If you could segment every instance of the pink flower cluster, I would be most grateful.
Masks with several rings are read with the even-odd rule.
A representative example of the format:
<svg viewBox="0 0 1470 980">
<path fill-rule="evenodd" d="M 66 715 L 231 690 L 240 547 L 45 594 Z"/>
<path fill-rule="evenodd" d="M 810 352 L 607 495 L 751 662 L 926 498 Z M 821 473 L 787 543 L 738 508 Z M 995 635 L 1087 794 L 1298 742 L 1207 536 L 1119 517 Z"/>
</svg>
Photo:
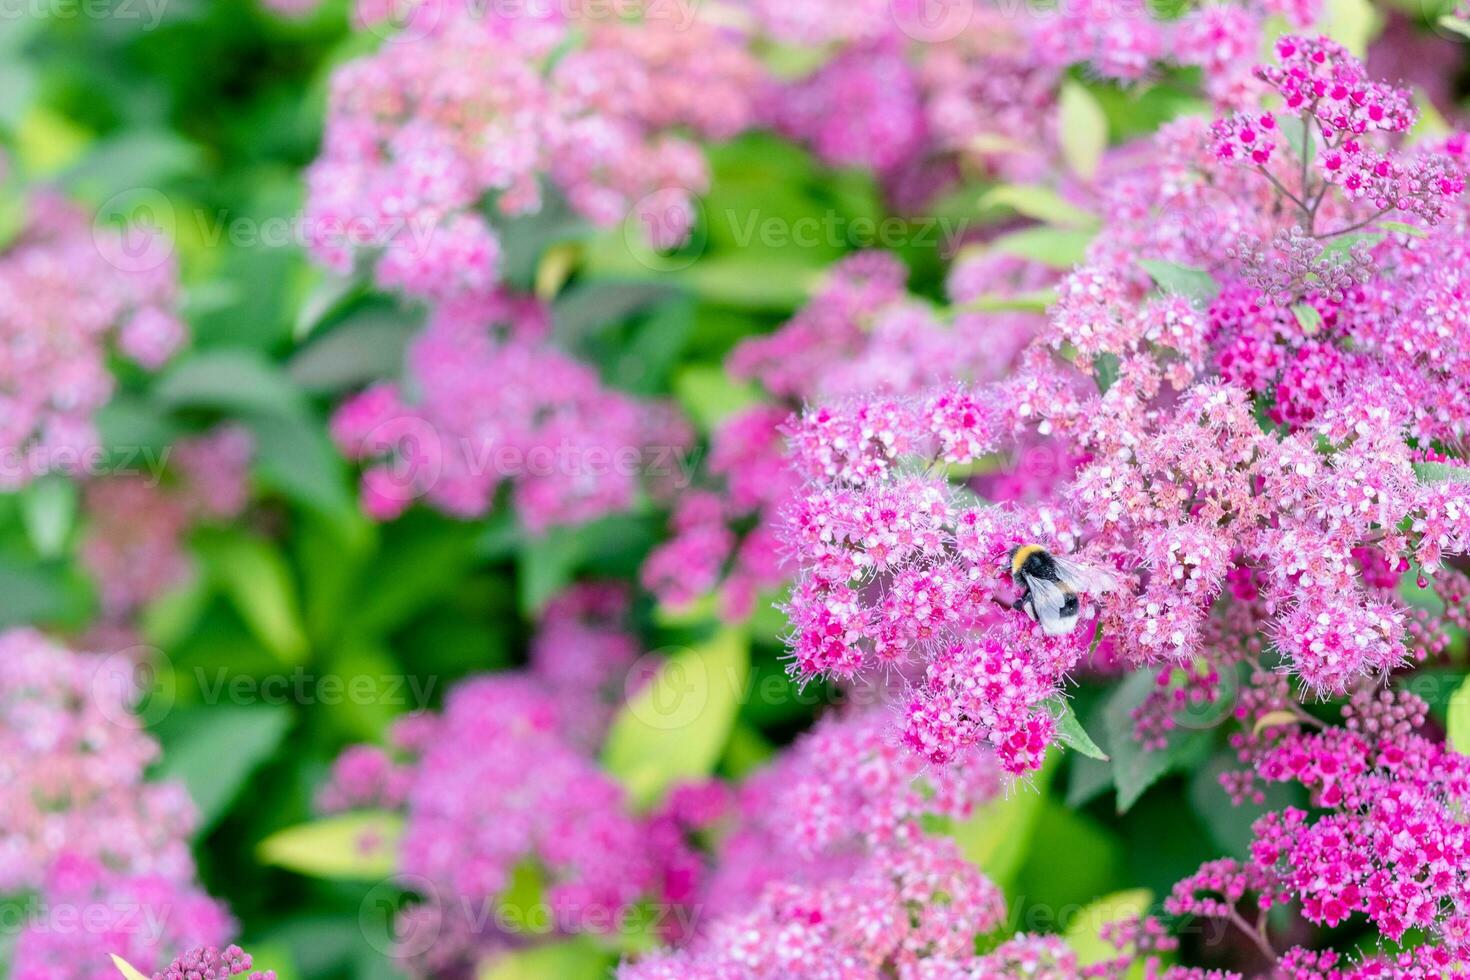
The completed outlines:
<svg viewBox="0 0 1470 980">
<path fill-rule="evenodd" d="M 720 491 L 701 489 L 680 496 L 672 520 L 673 537 L 653 551 L 643 569 L 643 584 L 668 605 L 681 607 L 718 588 L 723 616 L 737 620 L 749 614 L 759 593 L 785 582 L 792 570 L 783 562 L 779 541 L 783 510 L 797 497 L 802 483 L 786 461 L 787 444 L 781 427 L 803 400 L 879 392 L 917 392 L 957 377 L 987 381 L 1002 376 L 1017 352 L 1040 328 L 1040 316 L 1026 313 L 958 313 L 951 324 L 942 324 L 933 309 L 905 292 L 906 270 L 891 254 L 864 251 L 832 267 L 810 302 L 775 333 L 743 341 L 730 356 L 732 373 L 757 382 L 778 401 L 758 404 L 729 417 L 713 435 L 708 472 L 724 483 Z M 1056 275 L 1032 262 L 982 252 L 963 258 L 950 276 L 949 291 L 961 307 L 984 297 L 1005 298 L 1043 287 Z M 755 522 L 742 537 L 735 528 Z"/>
<path fill-rule="evenodd" d="M 573 741 L 591 750 L 599 745 L 617 707 L 621 705 L 635 680 L 630 672 L 642 652 L 636 637 L 629 632 L 630 591 L 618 581 L 581 583 L 555 596 L 543 610 L 539 627 L 530 645 L 530 672 L 560 704 L 564 726 Z"/>
<path fill-rule="evenodd" d="M 167 451 L 173 465 L 166 483 L 163 473 L 148 475 L 107 475 L 86 485 L 84 507 L 88 524 L 80 549 L 80 558 L 98 586 L 105 618 L 117 622 L 188 577 L 192 566 L 185 552 L 184 535 L 198 523 L 227 521 L 241 514 L 248 501 L 248 468 L 254 454 L 253 439 L 245 429 L 229 425 L 202 436 L 181 440 Z"/>
<path fill-rule="evenodd" d="M 253 959 L 237 946 L 232 945 L 222 950 L 212 947 L 199 947 L 179 957 L 163 971 L 154 974 L 153 980 L 224 980 L 249 973 L 248 980 L 276 980 L 275 971 L 252 971 Z"/>
<path fill-rule="evenodd" d="M 1265 170 L 1278 147 L 1288 141 L 1274 113 L 1241 114 L 1215 124 L 1216 154 L 1223 160 L 1238 160 L 1258 168 L 1293 197 L 1307 215 L 1309 229 L 1329 185 L 1338 188 L 1350 202 L 1367 202 L 1378 215 L 1397 210 L 1435 223 L 1447 216 L 1447 201 L 1464 190 L 1464 176 L 1443 156 L 1428 153 L 1410 157 L 1378 148 L 1375 137 L 1406 132 L 1418 118 L 1410 92 L 1370 80 L 1362 64 L 1337 43 L 1325 38 L 1286 36 L 1275 44 L 1280 66 L 1262 66 L 1257 73 L 1282 99 L 1282 111 L 1296 123 L 1298 143 L 1290 170 L 1299 168 L 1299 175 L 1282 179 Z M 1314 167 L 1320 184 L 1312 179 L 1308 167 Z"/>
<path fill-rule="evenodd" d="M 940 838 L 927 838 L 905 849 L 881 851 L 844 879 L 817 885 L 772 884 L 750 911 L 714 922 L 707 936 L 686 952 L 648 958 L 619 972 L 619 980 L 717 980 L 721 978 L 867 978 L 877 976 L 919 977 L 924 958 L 966 958 L 973 953 L 975 936 L 995 929 L 1005 919 L 1005 905 L 999 889 L 959 854 L 953 843 Z"/>
<path fill-rule="evenodd" d="M 665 248 L 682 242 L 693 222 L 692 198 L 708 181 L 703 153 L 680 130 L 711 139 L 727 138 L 747 126 L 751 113 L 749 95 L 760 73 L 740 34 L 694 19 L 686 26 L 658 17 L 634 21 L 587 12 L 586 17 L 564 16 L 550 5 L 505 13 L 474 4 L 430 3 L 411 11 L 405 27 L 415 36 L 344 66 L 334 75 L 323 152 L 308 174 L 310 243 L 319 261 L 345 275 L 370 262 L 377 285 L 435 301 L 484 296 L 502 281 L 504 222 L 542 211 L 544 193 L 554 191 L 580 216 L 603 226 L 635 213 L 651 244 Z"/>
<path fill-rule="evenodd" d="M 419 498 L 452 515 L 468 518 L 488 513 L 502 484 L 513 487 L 513 503 L 523 524 L 533 531 L 592 520 L 631 507 L 646 475 L 676 478 L 675 454 L 689 440 L 682 424 L 661 406 L 640 402 L 605 387 L 594 370 L 549 345 L 550 319 L 545 308 L 534 301 L 495 293 L 440 304 L 412 345 L 408 357 L 409 384 L 378 383 L 339 406 L 331 422 L 332 436 L 347 458 L 368 462 L 360 485 L 364 510 L 375 519 L 390 520 Z"/>
<path fill-rule="evenodd" d="M 417 969 L 452 972 L 516 942 L 491 913 L 521 867 L 534 867 L 542 878 L 550 921 L 542 926 L 559 934 L 610 931 L 628 914 L 634 902 L 652 891 L 656 866 L 644 845 L 644 825 L 628 813 L 622 789 L 564 735 L 566 706 L 526 675 L 504 674 L 470 679 L 453 690 L 441 715 L 411 715 L 394 726 L 389 750 L 361 748 L 347 752 L 340 760 L 319 802 L 331 809 L 370 807 L 403 809 L 407 821 L 398 868 L 408 883 L 427 892 L 396 929 L 399 936 L 432 935 L 434 943 L 403 948 Z"/>
<path fill-rule="evenodd" d="M 1273 258 L 1218 244 L 1253 235 L 1269 239 L 1288 220 L 1309 236 L 1313 214 L 1363 221 L 1351 198 L 1332 198 L 1327 183 L 1313 184 L 1314 205 L 1294 215 L 1290 188 L 1220 162 L 1197 121 L 1174 124 L 1154 139 L 1158 151 L 1149 161 L 1103 182 L 1105 232 L 1090 249 L 1089 262 L 1066 277 L 1049 327 L 1019 358 L 1006 380 L 978 388 L 892 398 L 875 385 L 867 396 L 811 408 L 788 436 L 797 469 L 810 482 L 789 512 L 788 539 L 801 572 L 790 601 L 792 672 L 850 678 L 877 667 L 923 665 L 907 711 L 907 740 L 936 763 L 977 741 L 989 742 L 1012 773 L 1038 767 L 1053 728 L 1043 704 L 1055 697 L 1094 633 L 1088 624 L 1062 639 L 1047 637 L 1009 607 L 1006 556 L 1017 543 L 1037 544 L 1127 573 L 1130 586 L 1096 604 L 1108 654 L 1123 664 L 1194 665 L 1214 631 L 1214 611 L 1229 582 L 1247 575 L 1264 602 L 1248 633 L 1261 630 L 1310 693 L 1338 694 L 1429 651 L 1406 643 L 1414 617 L 1355 557 L 1370 548 L 1388 566 L 1441 568 L 1444 554 L 1465 553 L 1468 503 L 1463 483 L 1420 480 L 1416 442 L 1462 446 L 1457 356 L 1430 335 L 1442 335 L 1445 310 L 1459 310 L 1447 290 L 1458 282 L 1465 216 L 1460 209 L 1423 237 L 1378 234 L 1371 260 L 1326 293 L 1310 268 L 1295 268 L 1268 292 L 1259 276 Z M 1039 439 L 1063 445 L 1057 456 L 1078 460 L 1037 502 L 985 507 L 970 471 L 999 452 L 1020 452 Z M 1362 120 L 1403 115 L 1384 88 L 1361 81 L 1361 69 L 1331 43 L 1289 39 L 1280 48 L 1293 73 L 1296 57 L 1332 62 L 1348 94 L 1325 93 L 1362 109 Z M 1350 130 L 1356 108 L 1320 108 Z M 1213 374 L 1250 381 L 1250 392 Z M 1293 91 L 1273 69 L 1260 72 Z"/>
<path fill-rule="evenodd" d="M 117 975 L 108 955 L 115 953 L 146 970 L 199 943 L 227 941 L 235 926 L 223 906 L 197 888 L 189 842 L 196 821 L 193 804 L 181 785 L 146 781 L 145 770 L 157 759 L 158 744 L 144 732 L 132 708 L 137 695 L 135 663 L 121 654 L 109 658 L 75 653 L 26 628 L 0 633 L 0 769 L 5 774 L 0 795 L 0 888 L 9 893 L 35 890 L 39 911 L 23 926 L 15 946 L 11 974 L 19 980 L 103 980 Z"/>
<path fill-rule="evenodd" d="M 1292 950 L 1281 960 L 1307 977 L 1436 977 L 1463 974 L 1470 896 L 1470 841 L 1462 814 L 1470 785 L 1470 760 L 1419 733 L 1427 706 L 1413 695 L 1364 687 L 1344 710 L 1344 724 L 1315 731 L 1296 725 L 1260 755 L 1255 769 L 1266 781 L 1296 783 L 1308 791 L 1315 813 L 1293 807 L 1264 815 L 1256 823 L 1248 861 L 1214 861 L 1178 885 L 1165 907 L 1172 915 L 1239 918 L 1238 908 L 1248 896 L 1263 913 L 1254 929 L 1258 943 L 1265 946 L 1264 911 L 1281 903 L 1296 902 L 1307 921 L 1330 927 L 1362 915 L 1387 939 L 1396 943 L 1411 929 L 1420 930 L 1432 941 L 1396 958 L 1371 956 L 1361 964 L 1340 963 L 1336 956 Z"/>
<path fill-rule="evenodd" d="M 120 656 L 104 659 L 72 652 L 32 630 L 19 629 L 0 634 L 0 736 L 5 744 L 0 809 L 5 813 L 4 834 L 0 838 L 0 888 L 8 892 L 40 886 L 54 861 L 68 853 L 131 874 L 154 874 L 170 880 L 188 880 L 194 871 L 187 841 L 194 828 L 194 809 L 181 785 L 145 781 L 145 771 L 157 758 L 158 746 L 131 712 L 137 693 L 131 662 Z"/>
<path fill-rule="evenodd" d="M 69 854 L 52 864 L 39 893 L 45 912 L 28 923 L 16 942 L 11 976 L 16 980 L 114 980 L 119 974 L 110 957 L 115 954 L 143 970 L 201 942 L 220 944 L 234 931 L 234 924 L 222 906 L 189 882 L 161 874 L 124 874 L 93 859 Z"/>
<path fill-rule="evenodd" d="M 6 456 L 0 469 L 0 486 L 13 489 L 47 472 L 82 473 L 100 448 L 92 417 L 111 397 L 116 383 L 106 360 L 113 349 L 149 371 L 159 369 L 186 338 L 186 328 L 173 312 L 177 297 L 176 270 L 170 256 L 149 230 L 93 228 L 86 215 L 58 196 L 40 192 L 28 198 L 26 223 L 18 236 L 0 251 L 0 450 Z"/>
</svg>

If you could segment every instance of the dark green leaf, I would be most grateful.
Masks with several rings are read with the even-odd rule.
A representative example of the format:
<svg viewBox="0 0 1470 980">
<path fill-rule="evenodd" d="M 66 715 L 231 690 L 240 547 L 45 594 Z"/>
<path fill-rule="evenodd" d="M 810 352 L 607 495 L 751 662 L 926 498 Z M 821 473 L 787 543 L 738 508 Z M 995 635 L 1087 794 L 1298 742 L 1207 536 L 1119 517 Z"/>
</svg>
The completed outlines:
<svg viewBox="0 0 1470 980">
<path fill-rule="evenodd" d="M 1157 260 L 1141 259 L 1138 263 L 1164 292 L 1179 294 L 1203 306 L 1212 301 L 1219 291 L 1219 285 L 1207 271 L 1185 265 Z"/>
<path fill-rule="evenodd" d="M 199 835 L 205 835 L 238 796 L 251 774 L 276 751 L 291 723 L 290 710 L 281 704 L 213 704 L 206 706 L 176 709 L 159 724 L 156 732 L 164 749 L 158 778 L 181 780 L 200 811 Z M 218 692 L 223 698 L 230 695 L 227 685 Z"/>
</svg>

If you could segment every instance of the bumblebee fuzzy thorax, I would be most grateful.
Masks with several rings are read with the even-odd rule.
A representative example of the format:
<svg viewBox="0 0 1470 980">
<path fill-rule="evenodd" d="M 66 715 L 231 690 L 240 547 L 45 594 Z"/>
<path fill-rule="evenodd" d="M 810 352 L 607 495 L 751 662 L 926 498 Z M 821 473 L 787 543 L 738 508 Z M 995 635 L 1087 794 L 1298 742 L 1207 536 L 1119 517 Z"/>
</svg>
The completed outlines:
<svg viewBox="0 0 1470 980">
<path fill-rule="evenodd" d="M 1010 567 L 1012 578 L 1019 580 L 1023 574 L 1028 574 L 1048 578 L 1052 577 L 1048 572 L 1052 563 L 1050 553 L 1040 545 L 1029 544 L 1015 547 L 1010 554 Z"/>
</svg>

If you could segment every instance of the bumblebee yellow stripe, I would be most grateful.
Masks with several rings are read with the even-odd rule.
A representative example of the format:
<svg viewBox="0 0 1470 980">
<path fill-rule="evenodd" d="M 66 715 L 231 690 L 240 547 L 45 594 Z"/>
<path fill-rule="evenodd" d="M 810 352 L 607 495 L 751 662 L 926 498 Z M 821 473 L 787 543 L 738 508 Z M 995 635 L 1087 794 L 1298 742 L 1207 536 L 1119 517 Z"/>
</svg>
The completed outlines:
<svg viewBox="0 0 1470 980">
<path fill-rule="evenodd" d="M 1012 556 L 1012 575 L 1018 575 L 1028 557 L 1036 553 L 1044 550 L 1040 545 L 1027 545 L 1019 547 L 1015 550 Z"/>
</svg>

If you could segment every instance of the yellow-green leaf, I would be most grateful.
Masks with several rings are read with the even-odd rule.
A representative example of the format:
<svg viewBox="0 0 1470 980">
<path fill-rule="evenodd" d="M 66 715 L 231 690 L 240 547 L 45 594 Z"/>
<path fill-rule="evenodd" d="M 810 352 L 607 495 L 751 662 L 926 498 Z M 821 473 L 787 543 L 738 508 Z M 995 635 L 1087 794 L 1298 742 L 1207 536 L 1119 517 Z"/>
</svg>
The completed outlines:
<svg viewBox="0 0 1470 980">
<path fill-rule="evenodd" d="M 390 876 L 397 870 L 399 844 L 403 830 L 403 819 L 399 814 L 371 811 L 331 817 L 287 828 L 268 837 L 257 848 L 261 862 L 320 878 L 376 881 Z"/>
<path fill-rule="evenodd" d="M 995 187 L 980 197 L 979 205 L 982 209 L 1005 208 L 1043 223 L 1062 226 L 1095 227 L 1098 221 L 1095 216 L 1066 200 L 1053 190 L 1044 186 L 1011 184 Z"/>
<path fill-rule="evenodd" d="M 1470 38 L 1470 20 L 1463 19 L 1452 15 L 1442 15 L 1437 22 L 1442 27 L 1450 31 L 1461 35 Z M 1427 101 L 1421 104 L 1429 105 Z"/>
<path fill-rule="evenodd" d="M 1257 735 L 1267 729 L 1297 723 L 1300 719 L 1294 712 L 1287 710 L 1275 710 L 1264 715 L 1256 722 L 1252 733 Z"/>
<path fill-rule="evenodd" d="M 1292 305 L 1291 309 L 1304 334 L 1309 337 L 1315 336 L 1322 329 L 1323 319 L 1319 311 L 1309 303 L 1301 302 Z"/>
<path fill-rule="evenodd" d="M 149 980 L 149 978 L 143 974 L 124 959 L 116 954 L 110 954 L 112 960 L 114 964 L 123 976 L 129 980 Z"/>
<path fill-rule="evenodd" d="M 1378 32 L 1381 19 L 1370 0 L 1327 0 L 1326 8 L 1327 32 L 1332 38 L 1342 44 L 1357 57 L 1364 58 L 1369 43 Z"/>
<path fill-rule="evenodd" d="M 760 390 L 756 386 L 733 379 L 725 369 L 716 366 L 692 365 L 679 371 L 672 381 L 678 401 L 702 431 L 711 432 L 731 415 L 762 401 Z"/>
<path fill-rule="evenodd" d="M 575 268 L 582 254 L 582 246 L 574 241 L 554 245 L 545 252 L 536 268 L 534 289 L 538 298 L 544 301 L 550 301 L 557 296 Z"/>
<path fill-rule="evenodd" d="M 969 818 L 952 825 L 949 831 L 966 858 L 1004 889 L 1009 889 L 1027 856 L 1044 803 L 1057 756 L 1049 753 L 1032 786 L 1018 781 L 1009 788 L 1006 796 L 976 809 Z"/>
<path fill-rule="evenodd" d="M 218 533 L 199 539 L 198 547 L 216 586 L 229 598 L 253 633 L 269 650 L 285 663 L 296 664 L 305 660 L 309 644 L 302 623 L 291 571 L 279 551 L 263 539 L 240 533 Z"/>
<path fill-rule="evenodd" d="M 542 980 L 555 977 L 559 980 L 598 980 L 608 972 L 611 957 L 586 939 L 577 938 L 496 955 L 478 970 L 478 980 Z"/>
<path fill-rule="evenodd" d="M 1063 157 L 1074 172 L 1085 179 L 1090 180 L 1095 177 L 1108 142 L 1108 129 L 1106 116 L 1097 98 L 1080 83 L 1069 81 L 1063 85 L 1059 98 L 1058 114 L 1059 136 Z"/>
<path fill-rule="evenodd" d="M 1470 755 L 1470 679 L 1466 679 L 1452 696 L 1448 707 L 1447 735 L 1448 743 L 1453 750 L 1461 754 Z"/>
<path fill-rule="evenodd" d="M 1141 916 L 1147 912 L 1153 901 L 1153 893 L 1147 889 L 1135 889 L 1112 893 L 1096 900 L 1078 912 L 1066 929 L 1065 939 L 1076 953 L 1081 966 L 1093 965 L 1115 957 L 1117 952 L 1114 946 L 1102 938 L 1103 926 Z"/>
<path fill-rule="evenodd" d="M 989 245 L 992 251 L 1027 259 L 1056 268 L 1068 269 L 1084 260 L 1086 250 L 1093 237 L 1092 231 L 1045 226 L 1025 228 L 999 237 Z"/>
<path fill-rule="evenodd" d="M 603 754 L 607 770 L 622 782 L 636 806 L 646 807 L 657 801 L 675 782 L 710 775 L 724 751 L 743 698 L 749 666 L 749 637 L 743 629 L 725 628 L 699 646 L 676 653 L 665 661 L 644 687 L 628 701 L 612 724 Z"/>
</svg>

